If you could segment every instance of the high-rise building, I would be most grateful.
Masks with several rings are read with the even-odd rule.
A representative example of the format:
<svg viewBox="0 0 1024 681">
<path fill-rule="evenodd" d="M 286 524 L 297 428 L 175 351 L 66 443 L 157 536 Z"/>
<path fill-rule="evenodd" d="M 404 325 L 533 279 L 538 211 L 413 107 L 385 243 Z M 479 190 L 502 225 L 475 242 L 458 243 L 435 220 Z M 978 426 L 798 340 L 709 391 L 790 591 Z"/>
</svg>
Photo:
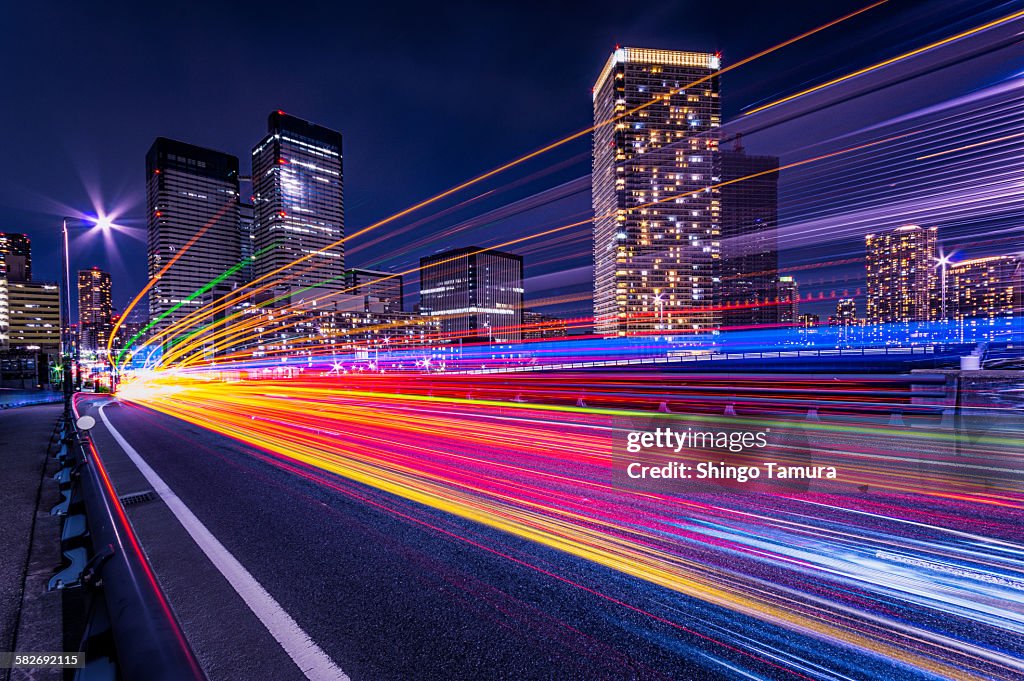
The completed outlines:
<svg viewBox="0 0 1024 681">
<path fill-rule="evenodd" d="M 252 204 L 242 201 L 239 205 L 239 223 L 241 258 L 242 265 L 239 278 L 241 284 L 247 284 L 255 279 L 255 259 L 256 255 L 255 241 L 254 208 Z"/>
<path fill-rule="evenodd" d="M 81 270 L 78 274 L 78 310 L 79 322 L 78 327 L 80 352 L 105 354 L 107 342 L 112 330 L 113 313 L 111 291 L 111 274 L 94 267 L 88 270 Z"/>
<path fill-rule="evenodd" d="M 791 276 L 778 276 L 775 285 L 777 289 L 777 301 L 775 306 L 777 310 L 778 323 L 784 325 L 796 325 L 799 321 L 799 302 L 800 298 L 798 282 Z"/>
<path fill-rule="evenodd" d="M 291 287 L 314 287 L 336 290 L 344 290 L 344 252 L 340 241 L 344 235 L 342 154 L 342 134 L 277 110 L 269 115 L 267 135 L 252 151 L 255 246 L 258 253 L 254 271 L 259 278 L 286 267 L 278 276 L 286 279 L 285 284 Z M 293 266 L 288 265 L 301 258 L 307 259 Z"/>
<path fill-rule="evenodd" d="M 348 294 L 362 296 L 366 299 L 367 309 L 372 309 L 377 312 L 401 312 L 403 308 L 404 285 L 402 275 L 376 270 L 354 268 L 347 271 L 345 282 Z"/>
<path fill-rule="evenodd" d="M 855 298 L 842 298 L 837 301 L 835 320 L 837 325 L 842 326 L 855 326 L 857 323 L 857 311 Z"/>
<path fill-rule="evenodd" d="M 811 313 L 805 313 L 798 316 L 798 323 L 801 328 L 808 329 L 816 328 L 820 324 L 820 319 L 819 315 Z"/>
<path fill-rule="evenodd" d="M 12 281 L 31 281 L 31 245 L 29 235 L 13 233 L 0 233 L 0 277 Z"/>
<path fill-rule="evenodd" d="M 1020 333 L 1024 319 L 1024 255 L 1014 254 L 986 257 L 953 263 L 947 269 L 947 309 L 951 309 L 962 341 L 992 339 L 1014 333 Z"/>
<path fill-rule="evenodd" d="M 161 137 L 157 138 L 147 154 L 148 266 L 150 279 L 160 275 L 149 293 L 149 311 L 154 333 L 182 319 L 200 307 L 203 294 L 218 283 L 237 284 L 241 254 L 239 220 L 239 192 L 238 159 L 228 154 Z M 160 274 L 168 264 L 170 269 Z"/>
<path fill-rule="evenodd" d="M 608 336 L 666 332 L 670 333 L 710 331 L 720 324 L 717 295 L 720 246 L 720 193 L 717 184 L 720 114 L 719 85 L 719 57 L 713 54 L 638 48 L 618 48 L 610 55 L 593 89 L 594 120 L 592 189 L 595 273 L 594 311 L 596 332 Z"/>
<path fill-rule="evenodd" d="M 521 338 L 523 299 L 523 261 L 522 256 L 496 250 L 466 247 L 421 258 L 420 312 L 439 320 L 442 336 L 455 340 L 501 342 L 518 342 Z"/>
<path fill-rule="evenodd" d="M 59 289 L 57 283 L 27 282 L 7 282 L 8 328 L 8 346 L 13 349 L 36 350 L 47 352 L 55 352 L 59 349 L 61 340 L 61 306 Z"/>
<path fill-rule="evenodd" d="M 721 280 L 722 322 L 725 327 L 741 327 L 778 324 L 778 308 L 774 303 L 778 294 L 775 285 L 778 274 L 778 156 L 747 155 L 737 139 L 735 148 L 721 152 Z"/>
<path fill-rule="evenodd" d="M 874 325 L 925 322 L 936 318 L 937 312 L 934 299 L 934 294 L 938 280 L 935 261 L 937 238 L 937 227 L 923 228 L 916 225 L 907 225 L 879 234 L 867 234 L 866 240 L 867 298 L 867 324 Z"/>
</svg>

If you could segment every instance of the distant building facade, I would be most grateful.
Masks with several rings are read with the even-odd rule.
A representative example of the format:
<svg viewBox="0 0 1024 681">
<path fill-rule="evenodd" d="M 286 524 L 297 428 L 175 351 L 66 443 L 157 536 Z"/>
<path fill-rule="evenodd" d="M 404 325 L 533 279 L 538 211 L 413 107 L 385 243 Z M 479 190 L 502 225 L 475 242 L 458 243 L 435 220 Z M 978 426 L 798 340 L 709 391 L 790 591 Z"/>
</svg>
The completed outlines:
<svg viewBox="0 0 1024 681">
<path fill-rule="evenodd" d="M 78 287 L 79 347 L 82 352 L 105 354 L 108 339 L 112 333 L 113 313 L 111 290 L 111 274 L 96 267 L 86 270 L 80 270 L 78 274 Z"/>
<path fill-rule="evenodd" d="M 441 336 L 453 340 L 501 342 L 518 342 L 521 338 L 523 299 L 523 256 L 496 250 L 468 247 L 420 258 L 420 312 L 439 321 Z"/>
<path fill-rule="evenodd" d="M 722 114 L 719 96 L 719 57 L 715 54 L 626 47 L 614 50 L 601 70 L 593 90 L 594 123 L 592 189 L 595 276 L 594 311 L 596 334 L 614 336 L 711 331 L 720 325 L 717 296 L 720 241 L 720 193 L 717 187 L 719 128 Z"/>
<path fill-rule="evenodd" d="M 403 308 L 404 284 L 402 275 L 381 271 L 367 269 L 355 268 L 346 271 L 345 284 L 346 294 L 362 296 L 366 299 L 367 309 L 373 309 L 379 312 L 401 312 Z"/>
<path fill-rule="evenodd" d="M 0 279 L 5 279 L 9 281 L 31 281 L 31 241 L 27 234 L 9 233 L 0 233 Z"/>
<path fill-rule="evenodd" d="M 780 276 L 776 278 L 777 296 L 776 308 L 779 324 L 792 326 L 798 324 L 800 315 L 799 308 L 800 295 L 798 282 L 791 276 Z"/>
<path fill-rule="evenodd" d="M 566 320 L 555 316 L 532 310 L 524 310 L 522 322 L 522 340 L 535 340 L 566 337 L 568 333 Z"/>
</svg>

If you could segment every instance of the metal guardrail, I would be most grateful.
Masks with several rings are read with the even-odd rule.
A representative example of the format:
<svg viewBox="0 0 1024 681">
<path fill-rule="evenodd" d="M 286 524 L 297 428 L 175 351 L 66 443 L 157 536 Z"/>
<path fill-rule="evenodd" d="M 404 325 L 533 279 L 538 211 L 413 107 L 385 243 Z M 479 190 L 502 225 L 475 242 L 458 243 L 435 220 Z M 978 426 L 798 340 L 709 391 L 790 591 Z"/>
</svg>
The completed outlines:
<svg viewBox="0 0 1024 681">
<path fill-rule="evenodd" d="M 56 477 L 63 500 L 51 510 L 51 514 L 63 516 L 61 546 L 67 565 L 50 579 L 49 589 L 85 589 L 89 591 L 90 610 L 81 646 L 86 665 L 76 671 L 76 680 L 117 679 L 121 681 L 205 681 L 206 677 L 194 656 L 142 550 L 93 443 L 68 417 L 59 422 L 51 443 L 57 446 L 57 458 L 63 465 Z"/>
<path fill-rule="evenodd" d="M 61 401 L 63 397 L 60 392 L 47 390 L 30 390 L 8 389 L 0 389 L 0 409 L 4 409 L 41 404 L 53 403 Z"/>
<path fill-rule="evenodd" d="M 472 375 L 552 371 L 591 368 L 609 368 L 622 366 L 697 363 L 720 361 L 834 357 L 904 356 L 935 355 L 935 346 L 923 346 L 891 347 L 839 349 L 801 349 L 748 352 L 709 352 L 670 354 L 666 356 L 655 356 L 602 360 L 580 360 L 569 362 L 528 364 L 475 369 L 457 369 L 445 372 L 449 375 Z"/>
</svg>

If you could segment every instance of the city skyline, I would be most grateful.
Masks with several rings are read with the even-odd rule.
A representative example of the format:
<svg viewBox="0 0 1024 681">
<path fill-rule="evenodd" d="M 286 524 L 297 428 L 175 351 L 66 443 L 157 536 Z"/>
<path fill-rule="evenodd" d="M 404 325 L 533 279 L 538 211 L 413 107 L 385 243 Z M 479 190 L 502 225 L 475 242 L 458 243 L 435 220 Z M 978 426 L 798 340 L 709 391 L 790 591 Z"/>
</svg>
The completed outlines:
<svg viewBox="0 0 1024 681">
<path fill-rule="evenodd" d="M 16 678 L 115 677 L 128 681 L 563 679 L 1014 679 L 1024 672 L 1024 314 L 1024 7 L 1001 0 L 926 0 L 522 3 L 199 3 L 84 5 L 62 2 L 5 6 L 5 144 L 0 179 L 0 449 L 5 462 L 0 613 L 0 663 Z"/>
<path fill-rule="evenodd" d="M 152 122 L 134 123 L 144 129 L 130 137 L 135 140 L 129 154 L 119 151 L 121 161 L 101 160 L 105 170 L 96 180 L 113 175 L 124 180 L 103 181 L 107 196 L 103 197 L 102 186 L 94 193 L 101 208 L 108 209 L 123 203 L 124 189 L 135 195 L 134 208 L 125 217 L 129 225 L 140 227 L 144 211 L 138 198 L 142 194 L 137 178 L 138 156 L 156 135 L 166 135 L 223 150 L 241 157 L 247 156 L 253 140 L 259 137 L 262 112 L 280 106 L 297 114 L 353 135 L 348 153 L 349 160 L 355 159 L 360 170 L 350 178 L 351 189 L 348 193 L 349 222 L 359 227 L 388 212 L 388 207 L 399 207 L 403 198 L 382 203 L 377 197 L 384 188 L 399 188 L 401 196 L 410 201 L 429 192 L 415 189 L 416 184 L 399 179 L 393 183 L 380 174 L 381 163 L 402 165 L 408 162 L 407 144 L 401 144 L 401 154 L 391 153 L 378 139 L 385 129 L 377 124 L 358 123 L 355 127 L 347 121 L 349 114 L 345 107 L 334 107 L 326 116 L 320 104 L 305 105 L 282 95 L 262 104 L 236 105 L 238 113 L 233 118 L 238 123 L 224 134 L 214 132 L 219 116 L 201 114 L 195 109 L 163 125 L 157 116 Z M 609 28 L 606 39 L 589 41 L 586 50 L 572 50 L 574 66 L 572 80 L 577 86 L 569 88 L 559 101 L 560 110 L 568 114 L 567 120 L 584 124 L 587 116 L 584 103 L 588 98 L 586 94 L 599 70 L 598 64 L 617 40 L 625 41 L 631 38 L 630 29 Z M 76 238 L 74 259 L 76 268 L 98 265 L 111 272 L 122 283 L 115 294 L 115 307 L 123 308 L 129 297 L 145 283 L 145 274 L 127 265 L 138 260 L 127 255 L 139 248 L 130 239 L 117 246 L 123 255 L 101 253 L 99 249 L 100 240 Z M 723 64 L 753 51 L 750 42 L 755 36 L 708 38 L 715 35 L 713 17 L 708 15 L 706 31 L 694 30 L 693 35 L 682 35 L 652 26 L 635 32 L 642 43 L 670 49 L 723 49 Z M 563 123 L 551 128 L 549 132 L 531 132 L 529 140 L 518 133 L 516 145 L 493 156 L 491 160 L 475 155 L 462 158 L 457 165 L 445 165 L 452 179 L 481 170 L 490 163 L 497 164 L 516 148 L 527 148 L 571 128 Z M 753 95 L 758 85 L 741 69 L 727 76 L 724 116 L 727 122 L 736 118 L 737 109 L 758 98 Z M 55 239 L 39 215 L 30 219 L 19 217 L 20 208 L 13 206 L 8 219 L 15 223 L 0 225 L 0 229 L 11 231 L 28 231 L 37 239 L 39 252 L 54 253 Z M 393 270 L 422 254 L 410 254 L 400 263 L 382 262 L 381 249 L 360 249 L 361 256 L 352 263 L 362 267 Z M 767 140 L 748 135 L 749 152 L 780 154 L 787 151 L 786 145 L 766 144 Z M 78 206 L 84 211 L 90 210 L 89 201 L 73 200 L 71 196 L 82 191 L 77 189 L 61 193 L 67 206 Z M 827 284 L 804 282 L 807 294 L 828 293 Z M 56 279 L 56 271 L 49 259 L 43 259 L 43 277 Z M 535 264 L 526 277 L 544 277 L 551 271 Z M 819 8 L 820 18 L 811 12 L 798 22 L 809 26 L 818 18 L 825 20 L 824 11 Z M 468 109 L 453 121 L 472 122 L 475 116 Z M 561 202 L 570 208 L 586 204 L 570 197 Z M 515 91 L 502 90 L 501 98 L 515 100 L 518 96 Z M 579 279 L 566 285 L 579 288 L 588 284 Z M 374 139 L 372 154 L 366 155 L 367 142 Z M 584 306 L 579 302 L 570 316 L 576 316 Z M 453 244 L 438 244 L 433 250 L 441 250 Z M 823 303 L 819 312 L 827 312 L 830 303 Z M 8 186 L 20 186 L 24 180 L 20 179 Z M 514 220 L 509 226 L 513 229 L 521 229 Z M 443 183 L 435 180 L 432 187 L 440 188 Z M 188 131 L 185 121 L 194 126 L 193 132 Z M 472 80 L 472 74 L 467 72 L 465 83 Z M 435 171 L 423 176 L 436 179 Z M 783 260 L 791 260 L 791 256 L 784 253 Z M 415 281 L 410 281 L 410 291 L 415 287 Z"/>
</svg>

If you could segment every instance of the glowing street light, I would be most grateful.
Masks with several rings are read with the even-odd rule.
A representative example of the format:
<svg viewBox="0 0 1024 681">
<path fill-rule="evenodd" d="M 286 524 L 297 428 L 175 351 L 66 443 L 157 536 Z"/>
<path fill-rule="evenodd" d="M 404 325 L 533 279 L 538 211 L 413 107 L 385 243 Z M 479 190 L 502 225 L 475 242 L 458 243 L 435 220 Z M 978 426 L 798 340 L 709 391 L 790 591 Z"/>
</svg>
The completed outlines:
<svg viewBox="0 0 1024 681">
<path fill-rule="evenodd" d="M 109 215 L 101 215 L 103 214 L 97 216 L 93 222 L 94 227 L 104 231 L 108 231 L 114 227 L 114 217 Z"/>
<path fill-rule="evenodd" d="M 62 262 L 64 273 L 64 280 L 63 303 L 61 307 L 61 345 L 64 403 L 64 418 L 70 420 L 71 416 L 71 398 L 73 390 L 72 382 L 71 341 L 70 335 L 71 319 L 71 289 L 69 235 L 68 228 L 70 223 L 91 223 L 87 229 L 98 229 L 107 232 L 114 227 L 114 217 L 99 212 L 96 218 L 63 217 L 61 231 L 62 255 Z M 78 365 L 79 357 L 76 356 L 74 364 Z M 80 381 L 80 365 L 77 369 Z"/>
<path fill-rule="evenodd" d="M 941 268 L 941 298 L 940 311 L 941 319 L 944 323 L 947 319 L 947 269 L 952 260 L 953 253 L 946 254 L 940 250 L 939 256 L 935 258 L 938 267 Z"/>
</svg>

